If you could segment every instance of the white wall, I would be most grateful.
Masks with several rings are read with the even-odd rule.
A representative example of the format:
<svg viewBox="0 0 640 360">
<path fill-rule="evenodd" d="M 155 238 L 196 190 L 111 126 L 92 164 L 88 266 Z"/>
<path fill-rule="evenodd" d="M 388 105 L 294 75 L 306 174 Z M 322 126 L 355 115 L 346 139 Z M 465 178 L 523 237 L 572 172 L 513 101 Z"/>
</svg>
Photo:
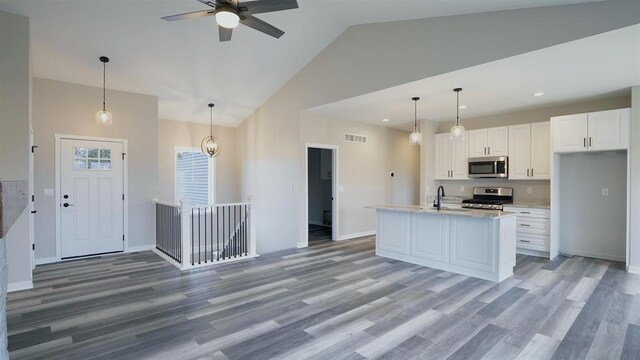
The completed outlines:
<svg viewBox="0 0 640 360">
<path fill-rule="evenodd" d="M 158 154 L 159 158 L 158 175 L 159 186 L 158 191 L 158 198 L 167 201 L 174 201 L 174 190 L 175 174 L 174 147 L 193 147 L 199 149 L 203 138 L 209 135 L 210 129 L 209 125 L 169 120 L 160 120 L 158 131 Z M 214 126 L 213 130 L 215 135 L 221 143 L 221 152 L 215 160 L 216 164 L 216 191 L 215 198 L 217 203 L 242 202 L 247 200 L 240 197 L 239 163 L 237 153 L 236 128 Z"/>
<path fill-rule="evenodd" d="M 301 137 L 301 114 L 304 109 L 484 63 L 620 28 L 640 22 L 640 2 L 633 0 L 621 0 L 576 5 L 496 12 L 397 22 L 353 26 L 347 30 L 298 73 L 239 127 L 242 189 L 243 195 L 255 196 L 258 227 L 258 246 L 262 252 L 294 247 L 305 230 L 303 195 L 304 177 L 304 141 Z M 544 18 L 544 27 L 539 20 Z"/>
<path fill-rule="evenodd" d="M 29 181 L 29 137 L 30 115 L 30 61 L 29 18 L 0 11 L 0 179 Z M 15 290 L 32 286 L 29 212 L 26 208 L 0 243 L 0 359 L 8 359 L 7 346 L 7 332 L 5 312 L 7 288 Z"/>
<path fill-rule="evenodd" d="M 44 197 L 44 188 L 55 189 L 54 138 L 55 133 L 64 134 L 128 139 L 128 150 L 129 190 L 128 198 L 129 210 L 129 247 L 151 246 L 155 241 L 155 217 L 151 200 L 157 196 L 158 178 L 158 103 L 156 97 L 119 91 L 107 90 L 107 108 L 113 115 L 113 126 L 100 126 L 95 123 L 95 113 L 101 108 L 102 89 L 98 88 L 39 78 L 33 80 L 33 120 L 35 143 L 38 147 L 35 156 L 35 180 L 34 189 L 36 201 L 37 215 L 35 221 L 36 260 L 52 260 L 56 258 L 55 231 L 55 197 Z M 96 58 L 96 70 L 99 75 L 99 63 Z"/>
<path fill-rule="evenodd" d="M 309 148 L 308 153 L 308 220 L 309 224 L 324 225 L 324 211 L 332 211 L 332 179 L 322 178 L 321 156 L 325 156 L 330 160 L 332 156 L 332 150 L 326 149 Z"/>
<path fill-rule="evenodd" d="M 637 185 L 640 184 L 640 85 L 632 88 L 631 124 L 630 131 L 629 163 L 630 181 L 630 189 L 629 200 L 630 204 L 629 225 L 630 236 L 629 237 L 628 260 L 627 265 L 632 272 L 640 273 L 640 187 Z"/>
<path fill-rule="evenodd" d="M 559 200 L 558 216 L 559 228 L 559 251 L 579 255 L 614 260 L 624 262 L 626 257 L 627 169 L 627 153 L 623 152 L 615 152 L 564 154 L 556 157 L 561 171 L 558 190 Z M 602 196 L 602 189 L 608 189 L 608 196 Z"/>
</svg>

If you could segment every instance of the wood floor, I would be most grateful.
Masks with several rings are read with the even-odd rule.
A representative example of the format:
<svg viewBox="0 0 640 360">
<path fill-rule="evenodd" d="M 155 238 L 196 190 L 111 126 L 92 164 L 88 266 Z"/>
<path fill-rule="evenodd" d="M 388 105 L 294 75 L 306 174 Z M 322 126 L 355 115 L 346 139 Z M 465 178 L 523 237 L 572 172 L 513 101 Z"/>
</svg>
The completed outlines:
<svg viewBox="0 0 640 360">
<path fill-rule="evenodd" d="M 308 240 L 309 244 L 314 244 L 318 242 L 328 241 L 332 241 L 332 228 L 330 227 L 317 225 L 313 224 L 308 224 Z"/>
<path fill-rule="evenodd" d="M 182 273 L 150 252 L 113 256 L 38 267 L 35 274 L 35 289 L 11 294 L 7 307 L 11 358 L 18 359 L 332 359 L 636 359 L 640 358 L 640 277 L 624 272 L 620 264 L 577 257 L 552 262 L 536 257 L 519 257 L 515 276 L 498 284 L 374 256 L 374 243 L 372 237 L 350 241 L 322 243 L 311 247 L 271 254 L 255 259 Z"/>
</svg>

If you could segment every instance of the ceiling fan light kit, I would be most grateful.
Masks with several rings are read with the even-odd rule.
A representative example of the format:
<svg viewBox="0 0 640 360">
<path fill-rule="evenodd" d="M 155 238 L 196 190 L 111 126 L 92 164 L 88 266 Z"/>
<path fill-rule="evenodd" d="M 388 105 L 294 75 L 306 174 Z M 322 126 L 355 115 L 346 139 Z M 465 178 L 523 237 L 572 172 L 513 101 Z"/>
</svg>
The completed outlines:
<svg viewBox="0 0 640 360">
<path fill-rule="evenodd" d="M 242 3 L 237 0 L 196 0 L 201 3 L 210 7 L 213 9 L 192 12 L 162 17 L 163 20 L 170 21 L 189 19 L 211 16 L 215 16 L 219 29 L 219 40 L 222 42 L 230 41 L 234 28 L 241 24 L 276 38 L 280 38 L 285 32 L 268 23 L 252 15 L 256 14 L 286 10 L 298 8 L 297 0 L 261 0 L 242 2 Z"/>
</svg>

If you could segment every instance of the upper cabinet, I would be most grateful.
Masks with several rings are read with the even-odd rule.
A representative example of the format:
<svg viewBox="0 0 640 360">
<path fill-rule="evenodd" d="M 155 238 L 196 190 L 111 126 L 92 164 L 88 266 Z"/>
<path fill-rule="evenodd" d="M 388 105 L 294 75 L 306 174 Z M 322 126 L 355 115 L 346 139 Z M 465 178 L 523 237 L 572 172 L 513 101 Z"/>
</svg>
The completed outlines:
<svg viewBox="0 0 640 360">
<path fill-rule="evenodd" d="M 629 141 L 630 108 L 580 114 L 570 115 L 551 118 L 552 128 L 553 151 L 558 153 L 567 152 L 579 152 L 613 150 L 627 149 Z"/>
<path fill-rule="evenodd" d="M 456 180 L 467 179 L 468 159 L 468 142 L 466 138 L 460 139 L 453 139 L 449 133 L 435 134 L 435 166 L 436 170 L 435 175 L 435 180 Z"/>
<path fill-rule="evenodd" d="M 467 131 L 466 135 L 469 144 L 468 153 L 469 157 L 502 156 L 508 156 L 509 132 L 508 127 L 497 127 L 495 128 L 473 130 Z"/>
<path fill-rule="evenodd" d="M 542 122 L 529 124 L 509 126 L 509 150 L 508 154 L 509 158 L 509 179 L 550 179 L 550 160 L 551 156 L 550 133 L 550 122 Z"/>
</svg>

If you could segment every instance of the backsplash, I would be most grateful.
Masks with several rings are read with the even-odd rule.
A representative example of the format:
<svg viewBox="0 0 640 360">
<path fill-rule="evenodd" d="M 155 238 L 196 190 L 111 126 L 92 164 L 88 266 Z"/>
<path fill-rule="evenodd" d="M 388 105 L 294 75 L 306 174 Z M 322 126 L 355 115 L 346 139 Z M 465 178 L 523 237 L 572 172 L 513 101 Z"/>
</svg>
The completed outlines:
<svg viewBox="0 0 640 360">
<path fill-rule="evenodd" d="M 435 181 L 436 188 L 429 190 L 426 195 L 428 199 L 432 199 L 438 186 L 443 185 L 447 196 L 453 196 L 472 197 L 473 187 L 509 187 L 514 189 L 514 202 L 550 202 L 550 181 L 546 180 L 525 180 L 521 181 L 501 179 L 476 179 L 472 180 L 446 181 Z M 531 193 L 527 193 L 530 188 Z M 464 190 L 460 189 L 464 186 Z"/>
</svg>

